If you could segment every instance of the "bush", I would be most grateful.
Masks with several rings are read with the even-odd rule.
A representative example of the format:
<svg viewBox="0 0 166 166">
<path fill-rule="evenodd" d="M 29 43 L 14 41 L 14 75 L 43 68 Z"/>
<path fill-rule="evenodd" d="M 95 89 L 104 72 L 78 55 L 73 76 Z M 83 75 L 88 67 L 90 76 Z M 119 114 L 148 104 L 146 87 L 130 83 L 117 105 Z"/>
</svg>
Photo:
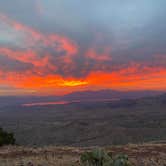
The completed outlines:
<svg viewBox="0 0 166 166">
<path fill-rule="evenodd" d="M 1 128 L 0 129 L 0 146 L 6 145 L 10 145 L 8 144 L 13 145 L 15 144 L 15 139 L 13 133 L 9 133 L 5 131 Z"/>
<path fill-rule="evenodd" d="M 81 164 L 84 166 L 131 166 L 131 165 L 128 159 L 127 155 L 118 155 L 114 157 L 113 157 L 111 153 L 107 153 L 104 151 L 100 149 L 95 149 L 91 152 L 86 152 L 82 154 L 80 160 L 81 160 Z"/>
</svg>

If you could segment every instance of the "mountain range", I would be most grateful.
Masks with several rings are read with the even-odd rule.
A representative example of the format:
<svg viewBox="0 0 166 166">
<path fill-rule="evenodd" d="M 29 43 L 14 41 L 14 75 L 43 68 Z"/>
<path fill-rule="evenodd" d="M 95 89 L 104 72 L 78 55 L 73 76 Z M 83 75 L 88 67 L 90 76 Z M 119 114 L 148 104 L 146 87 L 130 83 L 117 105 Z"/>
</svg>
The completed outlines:
<svg viewBox="0 0 166 166">
<path fill-rule="evenodd" d="M 135 99 L 144 97 L 148 97 L 160 95 L 165 92 L 161 91 L 147 91 L 149 90 L 143 91 L 119 91 L 115 90 L 105 89 L 106 90 L 90 91 L 84 91 L 74 92 L 67 94 L 63 96 L 20 96 L 1 96 L 0 99 L 0 108 L 4 107 L 5 106 L 17 105 L 33 103 L 52 102 L 61 101 L 74 102 L 93 101 L 103 101 L 108 100 L 108 101 L 124 99 Z"/>
</svg>

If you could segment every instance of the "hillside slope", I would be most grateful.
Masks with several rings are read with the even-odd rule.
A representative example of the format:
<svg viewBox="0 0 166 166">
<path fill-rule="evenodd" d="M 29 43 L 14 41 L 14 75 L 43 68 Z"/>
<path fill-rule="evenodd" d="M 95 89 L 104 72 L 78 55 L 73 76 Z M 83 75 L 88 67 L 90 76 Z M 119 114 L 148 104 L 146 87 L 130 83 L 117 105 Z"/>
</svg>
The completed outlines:
<svg viewBox="0 0 166 166">
<path fill-rule="evenodd" d="M 88 102 L 74 103 L 66 105 L 39 106 L 29 107 L 19 106 L 3 108 L 4 112 L 0 112 L 0 126 L 6 130 L 14 133 L 18 144 L 21 145 L 30 145 L 43 146 L 47 145 L 70 146 L 102 146 L 132 143 L 139 143 L 157 140 L 166 140 L 166 95 L 161 95 L 163 96 L 131 100 L 124 100 L 109 102 Z"/>
</svg>

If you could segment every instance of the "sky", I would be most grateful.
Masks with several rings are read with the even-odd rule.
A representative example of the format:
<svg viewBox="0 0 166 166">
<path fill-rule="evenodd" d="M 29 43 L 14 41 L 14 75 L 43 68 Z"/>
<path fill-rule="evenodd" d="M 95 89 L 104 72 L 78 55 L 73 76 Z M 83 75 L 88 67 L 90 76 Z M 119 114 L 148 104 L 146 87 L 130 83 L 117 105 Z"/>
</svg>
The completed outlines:
<svg viewBox="0 0 166 166">
<path fill-rule="evenodd" d="M 132 90 L 166 90 L 166 24 L 165 20 L 166 12 L 166 0 L 160 0 L 95 0 L 15 0 L 0 0 L 0 95 L 63 95 L 75 91 L 108 89 L 123 90 L 127 91 Z"/>
</svg>

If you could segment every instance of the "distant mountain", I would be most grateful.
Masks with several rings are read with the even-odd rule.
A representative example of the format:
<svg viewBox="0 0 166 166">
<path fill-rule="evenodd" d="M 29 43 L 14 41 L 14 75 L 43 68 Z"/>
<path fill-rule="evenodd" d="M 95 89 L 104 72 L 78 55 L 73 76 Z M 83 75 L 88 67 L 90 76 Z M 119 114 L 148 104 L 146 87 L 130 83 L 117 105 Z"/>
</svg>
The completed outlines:
<svg viewBox="0 0 166 166">
<path fill-rule="evenodd" d="M 156 93 L 149 92 L 140 93 L 132 92 L 128 93 L 104 90 L 102 91 L 90 91 L 73 93 L 65 96 L 62 98 L 77 99 L 82 99 L 81 102 L 73 102 L 69 104 L 59 105 L 39 105 L 27 107 L 18 105 L 16 106 L 9 106 L 0 108 L 0 125 L 7 131 L 15 133 L 16 138 L 18 145 L 44 146 L 48 145 L 67 146 L 104 146 L 134 143 L 140 143 L 152 141 L 162 141 L 166 140 L 166 94 L 163 94 L 156 96 Z M 100 101 L 101 97 L 113 97 L 120 95 L 119 97 L 126 97 L 125 99 L 113 101 Z M 139 97 L 142 96 L 148 95 L 148 97 L 144 97 L 135 99 L 127 99 L 127 97 Z M 92 103 L 84 99 L 90 99 L 91 96 L 96 100 Z M 96 101 L 98 97 L 99 101 Z"/>
<path fill-rule="evenodd" d="M 165 92 L 157 91 L 120 91 L 105 89 L 107 90 L 91 91 L 85 91 L 75 92 L 62 96 L 0 96 L 0 108 L 13 105 L 14 106 L 15 104 L 15 106 L 23 104 L 35 103 L 50 102 L 63 101 L 72 102 L 77 101 L 81 102 L 82 101 L 103 101 L 107 100 L 109 101 L 113 100 L 128 99 L 135 99 L 145 97 L 157 96 L 162 94 Z"/>
<path fill-rule="evenodd" d="M 107 90 L 91 91 L 86 91 L 74 92 L 66 95 L 62 97 L 63 100 L 72 101 L 80 101 L 97 100 L 108 100 L 125 99 L 133 99 L 145 97 L 149 97 L 159 95 L 160 95 L 164 92 L 158 91 L 121 91 L 111 90 L 105 89 Z"/>
<path fill-rule="evenodd" d="M 0 96 L 0 108 L 6 107 L 15 106 L 27 103 L 31 103 L 44 102 L 51 102 L 60 100 L 59 97 L 53 96 Z"/>
</svg>

